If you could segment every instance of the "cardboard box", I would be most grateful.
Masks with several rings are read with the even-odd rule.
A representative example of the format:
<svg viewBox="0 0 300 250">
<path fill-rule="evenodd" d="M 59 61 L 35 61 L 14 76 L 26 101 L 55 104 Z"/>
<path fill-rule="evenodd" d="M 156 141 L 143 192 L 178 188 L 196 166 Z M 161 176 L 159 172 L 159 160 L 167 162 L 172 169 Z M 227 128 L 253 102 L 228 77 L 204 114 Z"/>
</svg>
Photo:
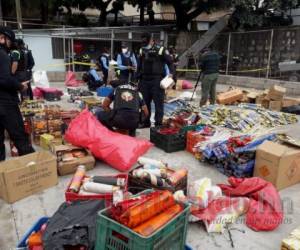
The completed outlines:
<svg viewBox="0 0 300 250">
<path fill-rule="evenodd" d="M 276 85 L 275 85 L 269 89 L 269 93 L 268 96 L 270 99 L 271 100 L 277 101 L 281 101 L 283 98 L 286 92 L 286 88 L 281 87 Z"/>
<path fill-rule="evenodd" d="M 45 151 L 41 151 L 24 156 L 15 158 L 5 161 L 0 164 L 0 197 L 9 203 L 12 203 L 26 197 L 39 192 L 43 190 L 56 185 L 58 181 L 57 172 L 57 163 L 56 158 L 49 152 Z"/>
<path fill-rule="evenodd" d="M 277 111 L 280 112 L 282 108 L 282 102 L 280 101 L 270 101 L 269 104 L 269 109 L 273 111 Z"/>
<path fill-rule="evenodd" d="M 243 94 L 242 90 L 238 89 L 234 89 L 220 94 L 217 96 L 217 100 L 219 104 L 232 104 L 243 99 Z"/>
<path fill-rule="evenodd" d="M 300 250 L 300 227 L 296 229 L 288 236 L 288 238 L 282 240 L 281 249 L 282 250 Z"/>
<path fill-rule="evenodd" d="M 261 106 L 265 108 L 265 109 L 269 109 L 270 105 L 270 101 L 265 99 L 263 99 L 261 103 Z"/>
<path fill-rule="evenodd" d="M 282 106 L 283 108 L 287 107 L 296 106 L 294 105 L 299 105 L 300 103 L 300 99 L 294 98 L 284 98 L 282 102 Z"/>
<path fill-rule="evenodd" d="M 82 148 L 70 145 L 60 145 L 58 146 L 53 146 L 52 148 L 52 152 L 57 156 L 58 166 L 57 164 L 58 174 L 61 176 L 70 174 L 75 173 L 78 166 L 83 164 L 86 168 L 86 170 L 90 170 L 94 168 L 95 166 L 95 159 L 88 150 L 86 150 Z M 67 153 L 72 153 L 72 151 L 76 151 L 77 150 L 83 150 L 86 155 L 84 157 L 80 158 L 75 158 L 67 161 L 63 161 L 62 158 L 62 154 Z"/>
<path fill-rule="evenodd" d="M 296 148 L 278 144 L 273 142 L 268 141 L 261 144 L 258 148 L 256 152 L 256 161 L 255 165 L 254 176 L 262 178 L 274 184 L 275 187 L 279 190 L 283 189 L 290 186 L 294 185 L 300 182 L 300 150 L 296 149 Z"/>
</svg>

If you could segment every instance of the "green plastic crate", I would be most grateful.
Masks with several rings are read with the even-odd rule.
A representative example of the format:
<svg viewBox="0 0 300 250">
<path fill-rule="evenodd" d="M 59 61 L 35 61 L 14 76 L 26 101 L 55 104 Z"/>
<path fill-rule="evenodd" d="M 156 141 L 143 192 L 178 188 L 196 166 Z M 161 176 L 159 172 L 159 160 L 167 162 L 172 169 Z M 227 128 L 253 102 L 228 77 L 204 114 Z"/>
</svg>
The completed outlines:
<svg viewBox="0 0 300 250">
<path fill-rule="evenodd" d="M 97 237 L 95 250 L 184 250 L 185 246 L 187 230 L 188 218 L 190 211 L 190 205 L 184 204 L 184 210 L 170 221 L 163 227 L 150 236 L 144 237 L 138 234 L 132 230 L 108 217 L 107 215 L 109 209 L 104 209 L 98 213 L 97 224 Z"/>
</svg>

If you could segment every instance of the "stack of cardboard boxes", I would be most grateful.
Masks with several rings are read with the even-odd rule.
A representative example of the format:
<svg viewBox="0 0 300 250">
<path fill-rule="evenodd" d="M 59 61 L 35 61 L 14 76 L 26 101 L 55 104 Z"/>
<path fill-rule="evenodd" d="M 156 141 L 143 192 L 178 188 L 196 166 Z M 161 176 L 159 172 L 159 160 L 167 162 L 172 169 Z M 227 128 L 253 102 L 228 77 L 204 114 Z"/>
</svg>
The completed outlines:
<svg viewBox="0 0 300 250">
<path fill-rule="evenodd" d="M 281 111 L 282 108 L 288 107 L 300 104 L 300 99 L 295 98 L 291 98 L 285 97 L 286 89 L 282 87 L 275 85 L 268 90 L 264 91 L 264 93 L 260 94 L 256 97 L 256 104 L 260 104 L 265 108 L 275 111 Z"/>
</svg>

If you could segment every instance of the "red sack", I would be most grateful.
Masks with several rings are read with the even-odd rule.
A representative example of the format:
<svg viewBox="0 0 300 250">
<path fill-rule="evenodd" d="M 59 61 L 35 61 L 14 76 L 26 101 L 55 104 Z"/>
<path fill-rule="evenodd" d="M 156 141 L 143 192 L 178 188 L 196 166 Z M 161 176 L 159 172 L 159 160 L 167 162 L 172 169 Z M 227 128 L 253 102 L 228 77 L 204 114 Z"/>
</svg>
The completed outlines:
<svg viewBox="0 0 300 250">
<path fill-rule="evenodd" d="M 43 93 L 41 89 L 37 87 L 33 89 L 33 96 L 37 99 L 42 99 L 43 97 Z"/>
<path fill-rule="evenodd" d="M 66 73 L 65 84 L 66 86 L 71 87 L 77 87 L 81 85 L 82 83 L 82 82 L 77 80 L 76 77 L 75 73 L 71 71 L 69 71 Z"/>
<path fill-rule="evenodd" d="M 276 229 L 281 223 L 283 219 L 283 215 L 282 206 L 281 202 L 280 197 L 275 187 L 270 183 L 260 178 L 255 177 L 253 178 L 245 178 L 247 179 L 231 177 L 227 180 L 231 185 L 227 185 L 221 184 L 219 185 L 225 195 L 230 196 L 239 196 L 237 197 L 245 196 L 251 199 L 250 203 L 250 207 L 246 216 L 246 222 L 247 226 L 256 231 L 270 231 Z"/>
<path fill-rule="evenodd" d="M 190 82 L 186 80 L 183 80 L 182 85 L 182 89 L 193 89 L 193 84 Z"/>
<path fill-rule="evenodd" d="M 95 157 L 106 162 L 111 166 L 121 171 L 127 171 L 136 163 L 138 158 L 149 150 L 149 149 L 153 144 L 146 140 L 138 139 L 117 133 L 110 131 L 99 122 L 94 115 L 87 110 L 84 110 L 71 122 L 65 135 L 66 140 L 76 146 L 87 148 L 92 152 Z"/>
</svg>

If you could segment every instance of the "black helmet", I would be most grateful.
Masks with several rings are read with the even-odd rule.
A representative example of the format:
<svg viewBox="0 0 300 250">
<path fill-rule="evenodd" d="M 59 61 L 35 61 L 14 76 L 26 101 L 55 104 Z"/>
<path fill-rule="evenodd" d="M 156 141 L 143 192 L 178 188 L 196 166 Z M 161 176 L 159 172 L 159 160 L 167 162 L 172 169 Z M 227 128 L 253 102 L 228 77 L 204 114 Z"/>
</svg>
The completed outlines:
<svg viewBox="0 0 300 250">
<path fill-rule="evenodd" d="M 16 39 L 15 41 L 18 46 L 24 46 L 25 45 L 24 40 L 19 38 L 20 39 Z"/>
<path fill-rule="evenodd" d="M 0 27 L 0 33 L 3 34 L 13 42 L 15 41 L 15 34 L 13 30 L 7 27 L 2 27 L 4 26 Z"/>
<path fill-rule="evenodd" d="M 122 42 L 121 47 L 124 48 L 128 48 L 128 43 L 124 42 Z"/>
</svg>

